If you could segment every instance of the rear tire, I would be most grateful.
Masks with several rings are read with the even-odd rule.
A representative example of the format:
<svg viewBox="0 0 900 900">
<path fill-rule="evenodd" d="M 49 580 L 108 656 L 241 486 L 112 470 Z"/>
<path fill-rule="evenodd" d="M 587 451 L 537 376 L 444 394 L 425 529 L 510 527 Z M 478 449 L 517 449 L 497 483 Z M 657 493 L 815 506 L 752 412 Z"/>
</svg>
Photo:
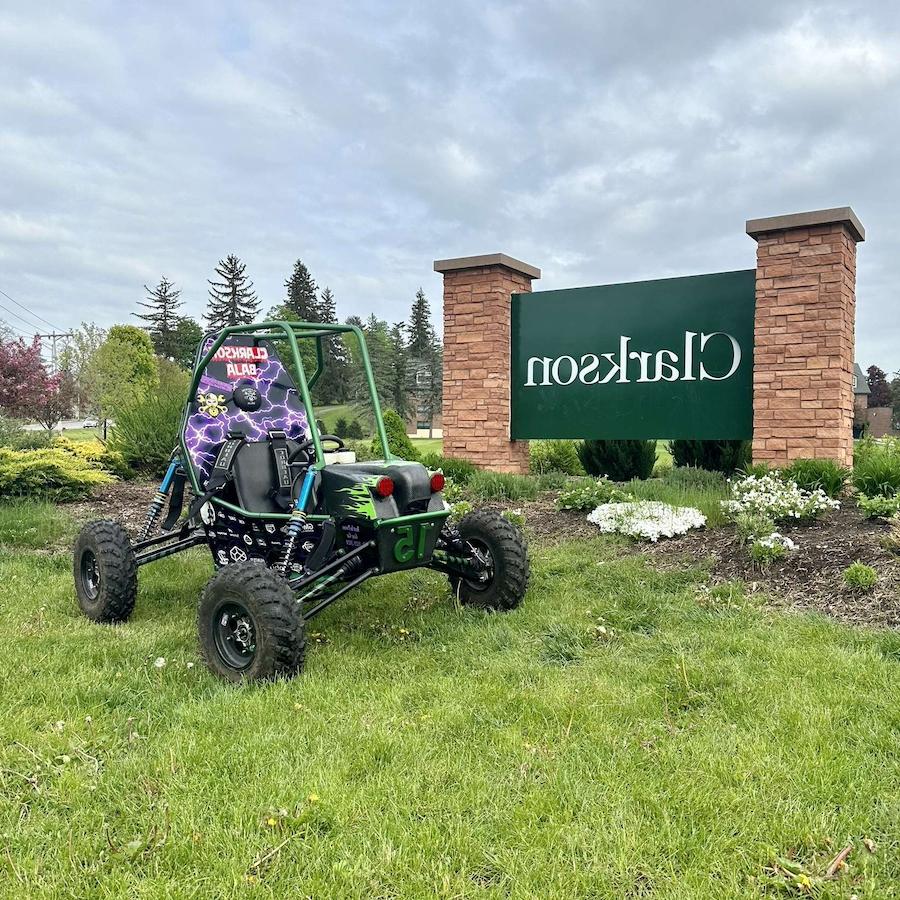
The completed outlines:
<svg viewBox="0 0 900 900">
<path fill-rule="evenodd" d="M 137 590 L 137 567 L 135 555 L 127 532 L 119 523 L 109 520 L 99 520 L 86 524 L 76 539 L 73 556 L 73 571 L 78 602 L 85 615 L 95 622 L 110 624 L 125 622 L 131 615 L 135 605 Z"/>
<path fill-rule="evenodd" d="M 214 574 L 204 589 L 198 608 L 198 632 L 201 654 L 208 668 L 220 677 L 233 682 L 267 680 L 279 677 L 291 677 L 301 671 L 305 650 L 305 625 L 299 604 L 286 581 L 257 559 L 240 563 L 227 565 Z"/>
<path fill-rule="evenodd" d="M 505 519 L 496 511 L 483 509 L 474 511 L 462 519 L 457 527 L 461 538 L 489 557 L 492 567 L 491 578 L 485 582 L 464 579 L 458 576 L 451 576 L 451 584 L 461 603 L 488 610 L 505 611 L 512 610 L 520 605 L 525 595 L 530 575 L 530 565 L 525 537 L 520 529 Z"/>
</svg>

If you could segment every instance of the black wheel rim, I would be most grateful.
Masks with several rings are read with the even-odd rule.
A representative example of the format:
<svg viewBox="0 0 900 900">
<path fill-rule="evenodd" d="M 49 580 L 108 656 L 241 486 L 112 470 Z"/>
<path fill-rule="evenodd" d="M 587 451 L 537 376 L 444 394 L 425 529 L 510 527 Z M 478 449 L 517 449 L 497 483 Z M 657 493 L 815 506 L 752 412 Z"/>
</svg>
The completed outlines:
<svg viewBox="0 0 900 900">
<path fill-rule="evenodd" d="M 93 601 L 97 600 L 100 592 L 101 582 L 101 576 L 99 564 L 95 554 L 91 549 L 87 549 L 82 552 L 80 567 L 82 585 L 85 594 L 89 600 Z"/>
<path fill-rule="evenodd" d="M 483 541 L 479 539 L 466 539 L 469 546 L 484 560 L 486 577 L 482 580 L 477 578 L 469 579 L 465 579 L 467 586 L 474 591 L 484 591 L 489 589 L 494 580 L 495 572 L 495 568 L 494 559 L 489 546 Z"/>
<path fill-rule="evenodd" d="M 235 599 L 230 599 L 221 603 L 216 607 L 212 624 L 215 646 L 222 661 L 231 669 L 242 670 L 250 666 L 256 654 L 257 646 L 257 633 L 255 621 L 243 603 Z"/>
</svg>

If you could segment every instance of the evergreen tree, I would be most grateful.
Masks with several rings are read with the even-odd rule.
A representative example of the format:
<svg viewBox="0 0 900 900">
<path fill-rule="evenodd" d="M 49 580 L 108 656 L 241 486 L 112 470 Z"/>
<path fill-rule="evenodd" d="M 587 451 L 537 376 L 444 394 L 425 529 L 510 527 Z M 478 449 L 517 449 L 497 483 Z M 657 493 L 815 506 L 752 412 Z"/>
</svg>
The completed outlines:
<svg viewBox="0 0 900 900">
<path fill-rule="evenodd" d="M 258 315 L 259 303 L 252 283 L 245 273 L 246 264 L 233 254 L 229 254 L 224 260 L 220 260 L 214 271 L 221 281 L 210 280 L 208 311 L 205 316 L 211 330 L 218 330 L 231 325 L 251 324 Z"/>
<path fill-rule="evenodd" d="M 322 339 L 325 358 L 325 367 L 322 375 L 315 387 L 315 399 L 322 404 L 341 404 L 347 399 L 347 384 L 349 357 L 342 335 L 334 335 Z M 322 291 L 316 310 L 318 317 L 316 321 L 328 324 L 337 324 L 336 303 L 331 288 L 325 287 Z"/>
<path fill-rule="evenodd" d="M 183 303 L 180 299 L 181 291 L 175 289 L 174 284 L 163 275 L 158 285 L 153 290 L 144 284 L 144 288 L 148 295 L 145 301 L 138 301 L 138 305 L 149 311 L 145 313 L 136 312 L 131 314 L 147 323 L 147 329 L 152 341 L 155 353 L 166 358 L 174 357 L 176 353 L 175 332 L 180 319 L 179 310 Z"/>
<path fill-rule="evenodd" d="M 428 356 L 436 341 L 436 337 L 431 321 L 431 313 L 429 303 L 421 286 L 417 291 L 415 300 L 413 304 L 409 323 L 407 327 L 409 335 L 408 348 L 410 355 L 415 358 Z"/>
<path fill-rule="evenodd" d="M 430 434 L 434 417 L 441 410 L 442 386 L 442 353 L 440 344 L 431 321 L 431 313 L 428 301 L 421 286 L 416 293 L 407 327 L 409 338 L 407 347 L 408 365 L 412 380 L 410 387 L 414 400 L 417 420 L 428 422 Z"/>
<path fill-rule="evenodd" d="M 392 407 L 405 422 L 410 412 L 408 375 L 408 362 L 403 323 L 395 323 L 390 332 L 390 383 L 389 402 Z"/>
<path fill-rule="evenodd" d="M 287 295 L 284 307 L 287 317 L 294 321 L 309 322 L 319 322 L 328 320 L 322 318 L 317 293 L 317 285 L 306 266 L 301 260 L 297 259 L 294 265 L 291 275 L 286 279 L 285 284 Z"/>
</svg>

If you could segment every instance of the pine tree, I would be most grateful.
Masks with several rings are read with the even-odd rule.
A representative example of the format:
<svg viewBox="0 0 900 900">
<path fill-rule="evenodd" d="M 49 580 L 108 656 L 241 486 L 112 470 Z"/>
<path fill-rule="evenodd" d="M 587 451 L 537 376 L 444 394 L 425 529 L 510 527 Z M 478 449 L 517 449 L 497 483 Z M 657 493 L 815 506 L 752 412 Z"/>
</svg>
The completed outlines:
<svg viewBox="0 0 900 900">
<path fill-rule="evenodd" d="M 284 306 L 287 315 L 295 321 L 308 322 L 315 322 L 328 321 L 322 318 L 317 292 L 317 285 L 306 266 L 301 260 L 297 258 L 291 274 L 285 282 L 287 296 Z"/>
<path fill-rule="evenodd" d="M 349 356 L 342 335 L 334 335 L 323 338 L 323 346 L 325 357 L 325 368 L 314 392 L 316 401 L 325 404 L 341 404 L 347 399 L 347 383 Z M 328 324 L 337 324 L 335 297 L 329 287 L 325 287 L 322 291 L 317 306 L 318 321 Z"/>
<path fill-rule="evenodd" d="M 404 333 L 405 329 L 403 323 L 395 323 L 390 332 L 390 345 L 391 349 L 390 364 L 390 404 L 400 417 L 405 421 L 410 411 L 408 380 L 409 376 L 407 350 Z"/>
<path fill-rule="evenodd" d="M 431 313 L 429 303 L 421 286 L 416 293 L 416 298 L 413 304 L 409 323 L 407 327 L 409 335 L 408 349 L 411 357 L 426 357 L 433 347 L 436 339 L 434 330 L 431 323 Z"/>
<path fill-rule="evenodd" d="M 414 398 L 416 419 L 428 422 L 430 434 L 434 417 L 441 410 L 442 386 L 442 353 L 440 343 L 431 322 L 431 313 L 428 301 L 421 286 L 416 293 L 407 330 L 410 339 L 407 346 L 408 366 L 412 381 L 410 388 Z"/>
<path fill-rule="evenodd" d="M 175 289 L 173 282 L 162 276 L 160 283 L 153 289 L 143 285 L 148 296 L 145 301 L 138 301 L 138 305 L 149 311 L 145 313 L 133 313 L 131 314 L 147 323 L 147 328 L 156 354 L 166 358 L 175 357 L 177 352 L 176 329 L 181 318 L 179 310 L 183 303 L 180 299 L 181 291 Z"/>
<path fill-rule="evenodd" d="M 257 316 L 259 308 L 259 302 L 252 283 L 245 273 L 246 264 L 233 254 L 229 254 L 224 260 L 220 260 L 214 271 L 221 281 L 210 280 L 208 311 L 205 316 L 211 330 L 218 330 L 231 325 L 251 324 Z"/>
</svg>

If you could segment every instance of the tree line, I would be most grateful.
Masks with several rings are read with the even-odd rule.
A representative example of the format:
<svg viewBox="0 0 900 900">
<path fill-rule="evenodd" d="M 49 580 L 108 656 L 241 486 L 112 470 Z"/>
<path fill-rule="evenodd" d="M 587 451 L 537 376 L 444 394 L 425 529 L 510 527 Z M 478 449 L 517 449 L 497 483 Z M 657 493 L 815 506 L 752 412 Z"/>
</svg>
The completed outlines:
<svg viewBox="0 0 900 900">
<path fill-rule="evenodd" d="M 154 287 L 144 286 L 145 295 L 131 314 L 141 322 L 141 326 L 115 325 L 108 331 L 86 322 L 72 334 L 57 371 L 51 374 L 41 360 L 39 341 L 31 343 L 0 334 L 0 412 L 10 417 L 37 419 L 50 429 L 71 414 L 105 416 L 128 395 L 133 383 L 147 390 L 154 356 L 163 364 L 191 370 L 203 333 L 260 321 L 260 302 L 243 260 L 232 253 L 219 261 L 209 282 L 204 326 L 183 312 L 182 291 L 165 274 Z M 429 303 L 421 287 L 412 302 L 409 319 L 391 324 L 372 314 L 367 318 L 348 316 L 344 323 L 358 326 L 365 334 L 376 390 L 383 406 L 395 409 L 405 421 L 413 418 L 427 427 L 441 408 L 442 347 L 432 323 Z M 350 404 L 364 408 L 369 396 L 359 348 L 353 336 L 337 335 L 323 339 L 325 367 L 312 392 L 317 405 Z M 298 258 L 284 282 L 285 297 L 267 311 L 266 318 L 329 324 L 339 323 L 336 298 L 329 287 L 319 287 L 306 265 Z M 312 342 L 300 341 L 303 363 L 309 375 L 317 362 Z"/>
</svg>

